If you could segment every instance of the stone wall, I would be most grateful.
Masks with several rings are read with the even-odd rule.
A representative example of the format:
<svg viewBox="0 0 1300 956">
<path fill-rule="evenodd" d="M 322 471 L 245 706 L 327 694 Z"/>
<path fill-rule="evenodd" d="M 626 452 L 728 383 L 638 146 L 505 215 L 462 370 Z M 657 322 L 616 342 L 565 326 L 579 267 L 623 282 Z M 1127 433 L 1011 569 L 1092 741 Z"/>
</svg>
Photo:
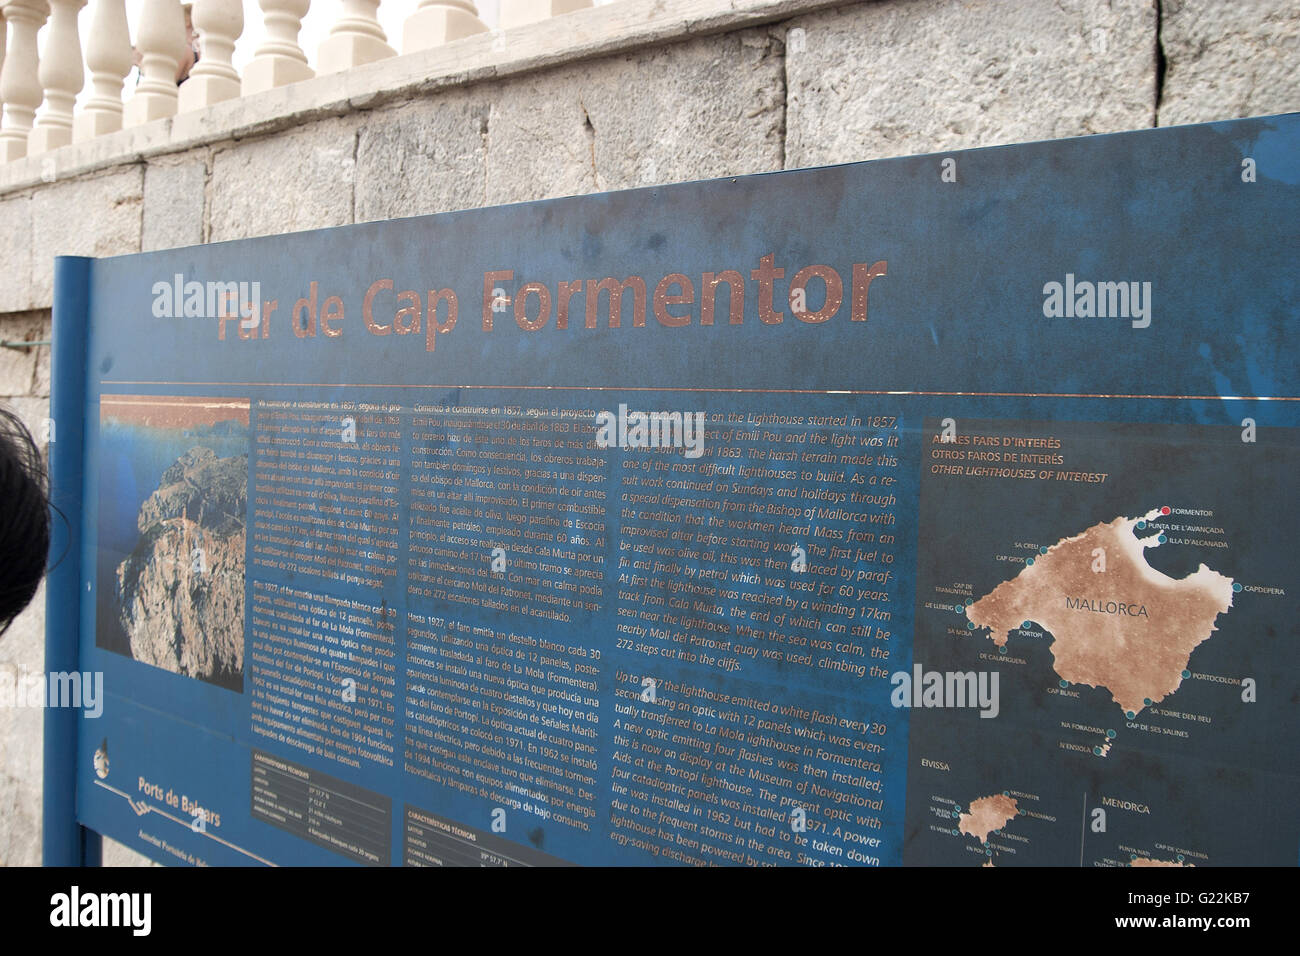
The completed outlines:
<svg viewBox="0 0 1300 956">
<path fill-rule="evenodd" d="M 1290 0 L 895 0 L 838 4 L 812 0 L 624 0 L 609 6 L 521 29 L 507 52 L 498 54 L 486 34 L 431 53 L 402 57 L 125 133 L 0 168 L 0 340 L 48 339 L 54 254 L 110 255 L 550 197 L 893 156 L 1300 110 L 1300 7 Z M 40 818 L 40 714 L 0 710 L 0 864 L 38 863 Z M 48 409 L 48 348 L 0 348 L 0 399 L 16 406 L 38 434 Z M 41 598 L 0 643 L 0 668 L 38 671 L 42 653 Z M 107 862 L 131 862 L 135 854 L 112 846 Z"/>
</svg>

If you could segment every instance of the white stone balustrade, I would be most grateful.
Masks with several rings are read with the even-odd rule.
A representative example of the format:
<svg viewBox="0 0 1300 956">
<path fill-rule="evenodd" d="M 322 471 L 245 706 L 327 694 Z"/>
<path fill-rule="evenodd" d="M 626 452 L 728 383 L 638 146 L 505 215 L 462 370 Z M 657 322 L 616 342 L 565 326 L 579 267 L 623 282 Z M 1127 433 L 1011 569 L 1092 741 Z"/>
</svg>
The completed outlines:
<svg viewBox="0 0 1300 956">
<path fill-rule="evenodd" d="M 244 23 L 242 0 L 196 0 L 192 10 L 192 21 L 199 38 L 200 58 L 185 83 L 180 86 L 178 111 L 185 112 L 237 97 L 241 94 L 240 78 L 232 62 L 236 41 L 243 31 Z"/>
<path fill-rule="evenodd" d="M 592 7 L 594 0 L 500 0 L 499 25 L 500 29 L 508 29 Z"/>
<path fill-rule="evenodd" d="M 142 10 L 137 47 L 141 55 L 141 79 L 124 111 L 124 126 L 130 127 L 176 114 L 178 102 L 177 72 L 188 45 L 183 12 L 179 0 L 145 0 Z"/>
<path fill-rule="evenodd" d="M 381 0 L 343 0 L 342 14 L 319 49 L 317 60 L 317 73 L 322 74 L 337 72 L 396 55 L 396 51 L 387 43 L 387 38 L 378 20 L 377 11 Z"/>
<path fill-rule="evenodd" d="M 314 74 L 298 41 L 302 19 L 310 8 L 310 0 L 258 0 L 264 15 L 266 38 L 246 68 L 242 81 L 242 92 L 245 96 L 311 78 Z"/>
<path fill-rule="evenodd" d="M 132 55 L 124 0 L 93 0 L 92 19 L 88 33 L 85 60 L 91 75 L 91 94 L 74 120 L 74 141 L 81 141 L 121 129 L 123 118 L 122 88 L 132 65 Z"/>
<path fill-rule="evenodd" d="M 3 101 L 3 120 L 0 126 L 0 163 L 22 158 L 27 154 L 28 138 L 33 126 L 36 112 L 44 96 L 38 75 L 37 33 L 47 18 L 49 10 L 46 0 L 10 0 L 3 4 L 3 13 L 7 26 L 7 47 L 0 73 L 0 97 Z"/>
<path fill-rule="evenodd" d="M 318 49 L 317 70 L 312 70 L 298 38 L 312 0 L 259 0 L 266 35 L 240 76 L 234 65 L 235 45 L 245 30 L 243 0 L 194 0 L 191 19 L 198 38 L 199 56 L 183 83 L 176 83 L 181 64 L 189 61 L 189 37 L 180 0 L 144 0 L 134 46 L 129 32 L 125 0 L 0 0 L 0 164 L 135 126 L 327 74 L 336 73 L 397 55 L 377 17 L 381 0 L 341 0 L 340 14 Z M 414 8 L 402 25 L 402 54 L 415 53 L 488 31 L 473 0 L 407 0 Z M 500 0 L 500 28 L 512 28 L 593 6 L 593 0 Z M 89 1 L 92 6 L 83 59 L 77 14 Z M 134 62 L 140 64 L 140 80 L 123 103 L 123 89 Z M 90 90 L 79 111 L 73 108 L 89 73 Z M 49 18 L 49 28 L 38 51 L 38 33 Z"/>
<path fill-rule="evenodd" d="M 487 31 L 487 26 L 479 17 L 477 8 L 471 0 L 421 0 L 416 10 L 403 24 L 402 53 L 407 54 Z"/>
<path fill-rule="evenodd" d="M 28 139 L 28 154 L 37 154 L 72 142 L 75 100 L 84 83 L 81 45 L 76 16 L 87 0 L 49 0 L 51 10 L 50 25 L 38 71 L 39 82 L 44 89 L 45 107 Z"/>
</svg>

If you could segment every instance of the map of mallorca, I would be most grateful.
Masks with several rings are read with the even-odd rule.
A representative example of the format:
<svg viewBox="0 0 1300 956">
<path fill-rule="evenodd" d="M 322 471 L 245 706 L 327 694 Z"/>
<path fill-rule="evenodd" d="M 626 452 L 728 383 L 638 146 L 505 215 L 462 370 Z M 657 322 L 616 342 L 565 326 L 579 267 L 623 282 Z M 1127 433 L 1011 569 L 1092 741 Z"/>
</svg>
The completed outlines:
<svg viewBox="0 0 1300 956">
<path fill-rule="evenodd" d="M 1168 510 L 1156 509 L 1139 518 L 1120 517 L 1064 539 L 1032 558 L 1018 575 L 966 607 L 966 616 L 976 627 L 988 629 L 995 645 L 1005 646 L 1010 632 L 1032 621 L 1054 636 L 1051 646 L 1056 674 L 1069 683 L 1105 688 L 1130 718 L 1175 692 L 1183 681 L 1192 651 L 1215 632 L 1215 619 L 1232 607 L 1233 580 L 1203 565 L 1183 579 L 1174 579 L 1149 566 L 1143 552 L 1162 544 L 1162 535 L 1136 536 L 1135 531 Z"/>
</svg>

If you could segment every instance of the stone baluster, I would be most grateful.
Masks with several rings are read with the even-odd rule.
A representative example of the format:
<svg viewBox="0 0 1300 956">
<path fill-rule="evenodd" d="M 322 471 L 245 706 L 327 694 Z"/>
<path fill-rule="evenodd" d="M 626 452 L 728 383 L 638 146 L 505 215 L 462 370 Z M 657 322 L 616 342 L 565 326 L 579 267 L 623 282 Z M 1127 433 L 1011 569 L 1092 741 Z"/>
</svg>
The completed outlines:
<svg viewBox="0 0 1300 956">
<path fill-rule="evenodd" d="M 499 25 L 501 29 L 507 29 L 592 7 L 594 0 L 500 0 Z"/>
<path fill-rule="evenodd" d="M 28 138 L 28 155 L 36 154 L 71 143 L 73 135 L 73 111 L 76 97 L 83 87 L 84 77 L 81 46 L 77 21 L 78 12 L 87 0 L 49 0 L 52 10 L 49 28 L 37 75 L 44 90 L 44 109 Z"/>
<path fill-rule="evenodd" d="M 124 111 L 124 126 L 131 127 L 176 114 L 178 100 L 176 74 L 189 42 L 180 0 L 144 0 L 140 16 L 137 45 L 142 57 L 141 70 L 142 77 Z"/>
<path fill-rule="evenodd" d="M 121 129 L 123 118 L 122 90 L 124 79 L 132 67 L 132 55 L 124 0 L 95 0 L 88 34 L 85 61 L 91 75 L 91 93 L 74 122 L 74 141 L 81 141 Z"/>
<path fill-rule="evenodd" d="M 248 95 L 310 78 L 314 75 L 298 42 L 301 21 L 310 8 L 310 0 L 258 0 L 265 17 L 266 38 L 245 69 L 242 81 L 242 95 Z"/>
<path fill-rule="evenodd" d="M 377 9 L 381 0 L 343 0 L 341 16 L 331 29 L 329 36 L 320 44 L 317 60 L 317 74 L 336 72 L 396 55 L 396 51 L 387 43 L 387 38 L 377 18 Z"/>
<path fill-rule="evenodd" d="M 402 52 L 406 54 L 430 48 L 487 30 L 486 24 L 480 19 L 476 5 L 470 0 L 421 0 L 416 11 L 403 22 Z"/>
<path fill-rule="evenodd" d="M 239 96 L 241 92 L 241 82 L 232 61 L 236 41 L 243 31 L 244 24 L 242 0 L 195 0 L 192 13 L 192 22 L 199 36 L 201 57 L 191 71 L 189 79 L 180 86 L 178 111 L 182 112 L 210 105 Z"/>
<path fill-rule="evenodd" d="M 39 65 L 36 36 L 48 16 L 49 8 L 45 0 L 9 0 L 3 4 L 3 15 L 8 26 L 6 54 L 0 72 L 0 97 L 3 101 L 3 120 L 0 129 L 0 163 L 21 158 L 27 154 L 28 137 L 33 125 L 36 111 L 44 97 L 38 75 Z"/>
</svg>

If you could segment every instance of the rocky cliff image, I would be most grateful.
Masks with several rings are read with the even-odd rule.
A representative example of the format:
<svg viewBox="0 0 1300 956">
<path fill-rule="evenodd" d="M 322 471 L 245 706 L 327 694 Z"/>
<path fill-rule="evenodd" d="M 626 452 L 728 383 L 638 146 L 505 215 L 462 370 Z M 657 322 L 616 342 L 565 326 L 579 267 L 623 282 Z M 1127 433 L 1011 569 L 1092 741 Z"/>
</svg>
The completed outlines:
<svg viewBox="0 0 1300 956">
<path fill-rule="evenodd" d="M 142 502 L 136 522 L 140 538 L 134 549 L 116 568 L 117 613 L 132 658 L 173 672 L 241 691 L 243 681 L 247 455 L 220 457 L 210 448 L 196 445 L 163 472 L 157 488 Z"/>
</svg>

